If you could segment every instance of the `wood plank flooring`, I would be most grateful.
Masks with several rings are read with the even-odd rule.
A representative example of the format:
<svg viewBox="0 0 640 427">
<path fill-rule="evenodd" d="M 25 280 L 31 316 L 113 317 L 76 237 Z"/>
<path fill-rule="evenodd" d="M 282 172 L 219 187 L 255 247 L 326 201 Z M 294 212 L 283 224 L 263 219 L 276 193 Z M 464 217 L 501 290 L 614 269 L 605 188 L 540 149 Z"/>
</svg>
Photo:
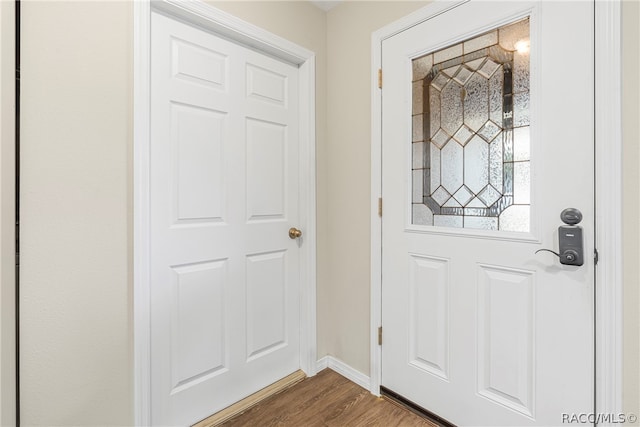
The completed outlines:
<svg viewBox="0 0 640 427">
<path fill-rule="evenodd" d="M 290 388 L 264 400 L 243 413 L 220 425 L 227 427 L 254 426 L 258 427 L 275 426 L 308 427 L 357 427 L 364 426 L 397 427 L 437 427 L 437 425 L 385 398 L 377 398 L 364 389 L 329 369 L 325 369 L 312 378 L 308 378 Z"/>
</svg>

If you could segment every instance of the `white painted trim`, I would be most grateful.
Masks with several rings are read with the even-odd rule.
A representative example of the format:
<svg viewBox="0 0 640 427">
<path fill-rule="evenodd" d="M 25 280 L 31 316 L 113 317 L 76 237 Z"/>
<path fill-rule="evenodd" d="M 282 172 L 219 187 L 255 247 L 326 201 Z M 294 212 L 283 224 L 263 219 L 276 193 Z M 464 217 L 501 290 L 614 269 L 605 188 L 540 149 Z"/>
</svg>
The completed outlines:
<svg viewBox="0 0 640 427">
<path fill-rule="evenodd" d="M 0 2 L 0 74 L 0 242 L 0 313 L 2 321 L 0 325 L 0 426 L 15 426 L 17 421 L 16 414 L 16 327 L 15 319 L 16 285 L 15 206 L 16 175 L 15 162 L 16 158 L 15 143 L 15 68 L 15 18 L 16 6 L 15 2 Z"/>
<path fill-rule="evenodd" d="M 252 47 L 280 59 L 300 66 L 315 55 L 313 52 L 272 33 L 207 4 L 201 0 L 152 0 L 152 6 L 154 10 L 162 11 L 166 14 L 179 18 L 193 25 L 201 27 L 207 30 L 226 37 L 237 43 Z"/>
<path fill-rule="evenodd" d="M 370 210 L 371 216 L 370 220 L 371 226 L 371 263 L 370 318 L 370 393 L 380 397 L 381 373 L 381 348 L 378 344 L 378 329 L 382 324 L 382 301 L 381 297 L 382 285 L 382 221 L 378 213 L 378 200 L 382 195 L 382 151 L 381 116 L 382 110 L 380 89 L 378 87 L 378 71 L 381 67 L 382 62 L 381 53 L 381 46 L 384 35 L 382 29 L 372 34 L 371 101 L 372 106 L 371 127 L 371 203 Z"/>
<path fill-rule="evenodd" d="M 151 338 L 150 323 L 149 244 L 148 220 L 149 216 L 149 144 L 150 122 L 150 28 L 151 9 L 149 1 L 138 1 L 133 3 L 134 9 L 134 144 L 134 172 L 134 222 L 133 226 L 134 240 L 133 268 L 134 284 L 133 294 L 134 302 L 134 419 L 136 426 L 151 426 L 150 363 L 150 342 Z"/>
<path fill-rule="evenodd" d="M 623 322 L 622 207 L 622 146 L 621 27 L 621 0 L 595 0 L 595 105 L 596 211 L 596 239 L 599 257 L 596 273 L 596 413 L 621 413 L 623 409 Z"/>
<path fill-rule="evenodd" d="M 316 363 L 316 368 L 317 372 L 319 372 L 329 367 L 329 364 L 328 359 L 332 356 L 324 356 L 323 358 L 319 359 Z"/>
<path fill-rule="evenodd" d="M 316 362 L 318 372 L 324 369 L 328 368 L 336 372 L 352 382 L 367 390 L 371 390 L 371 383 L 370 378 L 363 373 L 355 369 L 344 362 L 332 356 L 327 355 Z"/>
<path fill-rule="evenodd" d="M 149 258 L 149 203 L 148 196 L 149 192 L 150 74 L 150 24 L 151 10 L 157 10 L 230 39 L 239 44 L 246 45 L 298 66 L 300 79 L 299 97 L 300 129 L 300 226 L 304 231 L 304 240 L 301 248 L 300 337 L 300 367 L 309 377 L 316 374 L 316 169 L 315 88 L 315 53 L 211 6 L 200 0 L 163 0 L 159 1 L 141 0 L 134 3 L 134 255 L 134 417 L 136 426 L 147 426 L 151 424 L 150 383 L 150 325 Z"/>
<path fill-rule="evenodd" d="M 304 232 L 301 250 L 301 282 L 307 284 L 301 288 L 300 319 L 301 330 L 300 341 L 300 367 L 309 377 L 316 374 L 317 343 L 316 320 L 316 177 L 316 163 L 315 90 L 315 55 L 311 53 L 299 67 L 300 86 L 299 97 L 300 129 L 301 139 L 307 142 L 300 145 L 299 161 L 299 174 L 301 181 L 301 190 L 299 195 L 300 211 L 300 219 Z"/>
<path fill-rule="evenodd" d="M 622 267 L 622 175 L 621 96 L 621 19 L 620 0 L 595 0 L 595 38 L 596 72 L 595 95 L 597 100 L 595 113 L 596 185 L 596 239 L 600 257 L 596 272 L 596 388 L 596 413 L 622 413 L 622 375 L 623 335 L 622 292 L 623 288 Z M 381 45 L 384 40 L 449 9 L 463 2 L 437 2 L 429 5 L 372 33 L 372 81 L 371 202 L 371 321 L 370 327 L 371 393 L 378 395 L 381 378 L 381 349 L 377 344 L 377 329 L 381 324 L 381 289 L 381 220 L 377 215 L 377 200 L 381 193 L 381 103 L 379 90 L 377 86 L 377 71 L 381 66 Z"/>
</svg>

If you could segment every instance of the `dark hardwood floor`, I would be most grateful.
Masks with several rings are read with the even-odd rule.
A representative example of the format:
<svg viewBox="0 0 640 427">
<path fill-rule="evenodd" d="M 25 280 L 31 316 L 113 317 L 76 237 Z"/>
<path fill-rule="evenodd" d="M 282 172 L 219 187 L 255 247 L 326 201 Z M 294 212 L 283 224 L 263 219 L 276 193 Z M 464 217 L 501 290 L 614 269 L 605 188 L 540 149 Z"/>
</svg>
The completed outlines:
<svg viewBox="0 0 640 427">
<path fill-rule="evenodd" d="M 416 426 L 433 427 L 437 425 L 385 398 L 377 398 L 364 389 L 329 369 L 325 369 L 312 378 L 308 378 L 288 389 L 266 399 L 239 415 L 220 425 L 227 427 L 252 426 L 260 427 L 273 426 L 318 427 L 322 426 L 341 427 L 352 426 L 411 427 Z"/>
</svg>

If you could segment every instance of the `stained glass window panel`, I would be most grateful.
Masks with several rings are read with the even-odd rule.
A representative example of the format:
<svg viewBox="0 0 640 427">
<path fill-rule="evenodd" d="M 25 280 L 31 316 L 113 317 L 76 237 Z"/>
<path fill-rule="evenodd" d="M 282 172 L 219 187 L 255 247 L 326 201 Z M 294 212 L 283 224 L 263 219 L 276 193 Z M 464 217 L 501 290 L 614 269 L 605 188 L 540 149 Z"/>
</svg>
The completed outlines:
<svg viewBox="0 0 640 427">
<path fill-rule="evenodd" d="M 417 58 L 413 60 L 412 103 L 412 222 L 417 225 L 529 232 L 530 188 L 529 85 L 530 74 L 529 55 L 529 19 L 524 19 Z"/>
</svg>

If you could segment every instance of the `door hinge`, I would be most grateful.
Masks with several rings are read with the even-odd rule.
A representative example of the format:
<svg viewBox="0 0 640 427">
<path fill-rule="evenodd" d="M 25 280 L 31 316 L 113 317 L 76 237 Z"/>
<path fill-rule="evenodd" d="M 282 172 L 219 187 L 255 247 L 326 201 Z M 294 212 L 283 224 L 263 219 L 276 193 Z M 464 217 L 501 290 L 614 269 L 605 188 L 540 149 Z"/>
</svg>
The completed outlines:
<svg viewBox="0 0 640 427">
<path fill-rule="evenodd" d="M 598 250 L 594 248 L 594 265 L 597 265 L 599 260 L 599 254 Z"/>
<path fill-rule="evenodd" d="M 378 198 L 378 216 L 381 217 L 382 217 L 382 197 Z"/>
<path fill-rule="evenodd" d="M 20 254 L 19 250 L 20 250 L 19 242 L 20 230 L 19 225 L 20 225 L 18 221 L 16 221 L 15 226 L 15 243 L 14 241 L 15 247 L 15 266 L 19 268 L 20 262 Z"/>
<path fill-rule="evenodd" d="M 382 345 L 382 327 L 381 325 L 378 329 L 378 345 Z"/>
<path fill-rule="evenodd" d="M 378 88 L 382 89 L 382 70 L 381 67 L 378 71 Z"/>
</svg>

